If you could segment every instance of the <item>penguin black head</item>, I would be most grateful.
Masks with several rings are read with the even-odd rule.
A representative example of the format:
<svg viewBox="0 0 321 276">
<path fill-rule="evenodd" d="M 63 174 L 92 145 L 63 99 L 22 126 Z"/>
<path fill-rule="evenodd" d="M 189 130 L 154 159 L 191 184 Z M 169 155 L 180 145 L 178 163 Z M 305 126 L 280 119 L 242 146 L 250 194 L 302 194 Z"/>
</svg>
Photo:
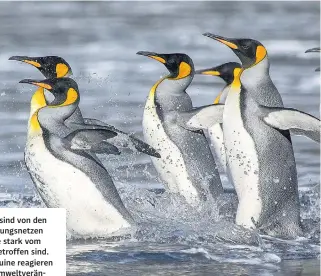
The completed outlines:
<svg viewBox="0 0 321 276">
<path fill-rule="evenodd" d="M 73 74 L 70 66 L 63 58 L 56 56 L 35 57 L 19 56 L 13 56 L 8 59 L 11 60 L 15 60 L 24 62 L 32 65 L 38 69 L 46 78 L 58 78 L 67 77 Z"/>
<path fill-rule="evenodd" d="M 223 79 L 226 83 L 228 85 L 232 83 L 234 79 L 234 69 L 237 68 L 242 68 L 241 64 L 240 64 L 236 62 L 229 62 L 218 66 L 206 69 L 198 70 L 195 71 L 195 74 L 199 74 L 208 75 L 217 76 Z"/>
<path fill-rule="evenodd" d="M 266 48 L 258 41 L 251 39 L 239 39 L 227 38 L 209 33 L 204 33 L 203 35 L 210 38 L 214 39 L 224 44 L 233 50 L 233 51 L 239 58 L 242 63 L 243 68 L 245 69 L 257 64 L 265 58 L 267 54 Z"/>
<path fill-rule="evenodd" d="M 312 48 L 305 51 L 305 53 L 314 52 L 319 52 L 320 54 L 321 48 L 319 47 L 315 47 L 317 48 Z M 320 67 L 319 66 L 316 70 L 315 68 L 315 71 L 320 71 Z"/>
<path fill-rule="evenodd" d="M 170 74 L 167 79 L 178 80 L 178 79 L 182 79 L 189 76 L 193 76 L 194 72 L 194 67 L 192 59 L 187 55 L 183 53 L 161 54 L 156 53 L 152 52 L 140 51 L 136 54 L 146 56 L 154 59 L 164 64 L 167 69 L 169 70 Z"/>
<path fill-rule="evenodd" d="M 52 78 L 50 79 L 41 80 L 25 79 L 20 81 L 19 83 L 26 83 L 38 86 L 44 88 L 49 91 L 55 96 L 54 100 L 47 106 L 63 106 L 78 103 L 80 99 L 80 97 L 77 83 L 73 79 L 69 78 Z"/>
</svg>

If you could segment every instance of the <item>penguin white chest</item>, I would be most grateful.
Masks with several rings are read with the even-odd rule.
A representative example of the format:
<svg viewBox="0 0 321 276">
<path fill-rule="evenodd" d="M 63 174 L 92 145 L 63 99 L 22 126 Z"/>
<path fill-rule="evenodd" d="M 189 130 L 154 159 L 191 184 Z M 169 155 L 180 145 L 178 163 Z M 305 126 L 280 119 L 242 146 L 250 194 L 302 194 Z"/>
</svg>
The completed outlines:
<svg viewBox="0 0 321 276">
<path fill-rule="evenodd" d="M 55 208 L 65 208 L 67 213 L 67 229 L 75 236 L 84 237 L 105 236 L 122 228 L 131 226 L 111 204 L 107 202 L 91 180 L 87 175 L 75 167 L 58 159 L 47 149 L 41 136 L 37 136 L 28 139 L 25 151 L 25 159 L 26 165 L 33 179 L 35 185 L 42 198 L 48 207 Z"/>
<path fill-rule="evenodd" d="M 248 228 L 255 228 L 255 227 L 252 221 L 257 221 L 260 215 L 262 207 L 261 199 L 259 195 L 259 169 L 257 153 L 256 151 L 254 142 L 251 136 L 244 127 L 244 123 L 241 116 L 240 97 L 240 93 L 231 91 L 226 99 L 223 117 L 223 130 L 226 154 L 228 165 L 235 187 L 238 196 L 239 202 L 236 219 L 236 223 Z"/>
<path fill-rule="evenodd" d="M 153 164 L 167 188 L 170 192 L 179 194 L 185 198 L 188 203 L 195 206 L 199 204 L 200 198 L 197 191 L 190 180 L 183 157 L 179 149 L 168 136 L 165 131 L 157 113 L 153 98 L 149 95 L 145 106 L 143 118 L 143 131 L 146 142 L 159 151 L 161 158 L 157 158 L 151 157 Z"/>
</svg>

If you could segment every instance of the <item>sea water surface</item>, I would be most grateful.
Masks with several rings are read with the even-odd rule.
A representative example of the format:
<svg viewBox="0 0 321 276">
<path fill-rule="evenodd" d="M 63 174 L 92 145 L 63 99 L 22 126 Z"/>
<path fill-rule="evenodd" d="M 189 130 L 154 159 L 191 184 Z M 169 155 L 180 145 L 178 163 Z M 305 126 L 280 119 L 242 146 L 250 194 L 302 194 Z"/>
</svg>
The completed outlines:
<svg viewBox="0 0 321 276">
<path fill-rule="evenodd" d="M 34 87 L 17 83 L 24 78 L 43 78 L 39 71 L 29 65 L 7 60 L 12 55 L 40 56 L 57 55 L 64 57 L 70 64 L 81 93 L 80 107 L 85 117 L 97 118 L 142 138 L 141 126 L 144 102 L 152 85 L 167 72 L 162 64 L 134 53 L 142 50 L 162 53 L 183 52 L 191 56 L 197 69 L 214 66 L 229 61 L 237 61 L 236 56 L 225 46 L 203 36 L 204 31 L 230 37 L 249 37 L 259 40 L 267 47 L 271 63 L 271 75 L 283 98 L 285 106 L 296 108 L 319 117 L 320 90 L 320 74 L 314 71 L 319 65 L 319 53 L 304 54 L 306 49 L 320 46 L 320 2 L 143 2 L 0 2 L 0 145 L 0 207 L 41 207 L 23 161 L 29 103 Z M 305 228 L 306 237 L 293 241 L 286 241 L 264 236 L 258 237 L 254 232 L 252 242 L 237 244 L 216 238 L 220 231 L 231 231 L 230 226 L 211 220 L 209 213 L 197 213 L 162 192 L 162 186 L 148 156 L 126 150 L 119 156 L 101 156 L 102 160 L 110 172 L 125 204 L 139 223 L 139 230 L 132 238 L 124 240 L 72 240 L 68 242 L 67 253 L 68 275 L 78 276 L 83 275 L 254 275 L 319 275 L 320 214 L 319 209 L 320 156 L 319 145 L 302 137 L 293 137 L 293 141 L 298 172 L 302 220 Z M 196 76 L 188 91 L 195 106 L 210 104 L 224 85 L 220 79 L 204 76 Z M 234 189 L 223 174 L 224 187 Z M 227 198 L 233 198 L 232 192 Z"/>
</svg>

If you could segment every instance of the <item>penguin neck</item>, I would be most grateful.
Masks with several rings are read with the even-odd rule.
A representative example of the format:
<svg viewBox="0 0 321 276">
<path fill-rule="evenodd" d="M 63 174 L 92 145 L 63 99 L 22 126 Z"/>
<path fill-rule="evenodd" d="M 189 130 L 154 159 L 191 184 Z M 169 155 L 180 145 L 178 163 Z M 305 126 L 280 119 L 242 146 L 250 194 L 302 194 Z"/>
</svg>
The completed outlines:
<svg viewBox="0 0 321 276">
<path fill-rule="evenodd" d="M 272 82 L 270 78 L 269 71 L 269 66 L 270 68 L 269 62 L 267 54 L 260 62 L 253 66 L 244 70 L 241 75 L 240 79 L 243 86 L 248 90 L 258 90 L 255 88 L 262 86 L 263 82 L 264 83 Z"/>
<path fill-rule="evenodd" d="M 38 119 L 41 127 L 55 134 L 62 135 L 68 134 L 68 128 L 65 124 L 65 120 L 69 118 L 75 111 L 78 107 L 80 100 L 80 96 L 77 90 L 73 88 L 69 88 L 66 94 L 65 102 L 54 105 L 46 106 L 39 110 L 38 115 Z"/>
<path fill-rule="evenodd" d="M 240 93 L 241 91 L 241 87 L 242 85 L 240 79 L 242 74 L 244 70 L 244 69 L 239 68 L 235 68 L 233 74 L 233 81 L 228 89 L 227 93 L 233 92 Z"/>
<path fill-rule="evenodd" d="M 226 84 L 225 86 L 215 99 L 214 102 L 214 104 L 224 104 L 225 101 L 228 93 L 230 89 L 231 85 L 232 84 Z"/>
<path fill-rule="evenodd" d="M 40 125 L 37 116 L 38 118 L 38 112 L 39 110 L 47 105 L 47 103 L 44 92 L 44 88 L 39 87 L 33 95 L 31 100 L 30 111 L 28 122 L 28 137 L 40 134 L 42 133 Z"/>
<path fill-rule="evenodd" d="M 47 104 L 44 93 L 44 88 L 39 87 L 34 93 L 31 99 L 30 105 L 30 109 L 29 120 L 29 122 L 31 118 L 34 113 L 41 108 L 47 105 Z"/>
<path fill-rule="evenodd" d="M 156 88 L 156 92 L 160 94 L 165 94 L 169 95 L 178 96 L 182 95 L 190 84 L 194 76 L 190 75 L 186 77 L 179 79 L 172 79 L 168 76 L 162 79 L 162 81 L 158 84 Z"/>
<path fill-rule="evenodd" d="M 70 132 L 69 131 L 68 127 L 67 127 L 64 122 L 68 118 L 74 113 L 78 106 L 78 101 L 75 102 L 68 105 L 60 106 L 47 106 L 43 108 L 41 108 L 38 112 L 38 120 L 40 124 L 41 128 L 45 129 L 51 133 L 59 135 L 66 135 Z"/>
<path fill-rule="evenodd" d="M 183 110 L 192 108 L 191 100 L 185 90 L 191 82 L 194 76 L 188 76 L 184 78 L 176 80 L 170 79 L 170 76 L 165 76 L 154 84 L 150 91 L 149 96 L 147 100 L 145 108 L 148 110 L 151 108 L 156 108 L 156 105 L 161 107 L 162 111 L 169 111 L 173 110 L 178 111 L 181 109 Z"/>
<path fill-rule="evenodd" d="M 65 123 L 68 124 L 69 122 L 84 123 L 84 120 L 81 112 L 79 106 L 78 106 L 74 112 L 73 111 L 72 115 L 65 120 Z"/>
<path fill-rule="evenodd" d="M 267 106 L 272 106 L 283 107 L 283 102 L 281 96 L 270 77 L 269 72 L 269 66 L 270 68 L 269 62 L 267 54 L 264 59 L 257 64 L 252 67 L 246 69 L 242 72 L 241 77 L 241 81 L 242 85 L 247 93 L 259 104 Z"/>
</svg>

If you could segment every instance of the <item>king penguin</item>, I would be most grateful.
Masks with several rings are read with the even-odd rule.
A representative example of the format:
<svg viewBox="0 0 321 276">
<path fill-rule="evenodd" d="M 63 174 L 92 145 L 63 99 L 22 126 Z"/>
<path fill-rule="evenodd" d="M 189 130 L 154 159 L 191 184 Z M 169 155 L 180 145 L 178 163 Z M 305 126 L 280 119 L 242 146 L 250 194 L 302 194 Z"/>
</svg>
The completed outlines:
<svg viewBox="0 0 321 276">
<path fill-rule="evenodd" d="M 64 123 L 73 113 L 78 106 L 80 98 L 76 82 L 69 78 L 55 78 L 40 81 L 27 79 L 19 82 L 32 84 L 50 91 L 56 97 L 51 103 L 47 104 L 44 94 L 37 91 L 32 98 L 33 107 L 35 111 L 31 117 L 28 131 L 29 135 L 25 155 L 25 160 L 32 178 L 40 195 L 47 207 L 52 208 L 65 208 L 67 213 L 67 228 L 74 237 L 104 237 L 117 233 L 117 235 L 134 224 L 132 217 L 123 204 L 110 176 L 102 164 L 98 159 L 93 157 L 93 152 L 104 153 L 110 153 L 110 147 L 104 148 L 104 141 L 117 136 L 116 132 L 90 125 L 74 130 L 67 127 Z"/>
<path fill-rule="evenodd" d="M 75 112 L 64 122 L 68 127 L 75 130 L 80 127 L 90 124 L 94 125 L 98 125 L 112 131 L 117 132 L 118 135 L 112 139 L 111 138 L 108 142 L 111 148 L 114 146 L 125 148 L 135 149 L 140 152 L 159 158 L 159 153 L 144 142 L 132 135 L 118 129 L 97 119 L 83 118 L 82 113 L 77 105 Z M 32 65 L 36 68 L 47 78 L 56 78 L 67 77 L 72 75 L 72 71 L 70 66 L 63 58 L 56 56 L 33 57 L 23 56 L 13 56 L 8 59 L 10 60 L 14 60 L 23 62 Z M 41 86 L 37 91 L 39 94 L 43 94 L 43 89 Z M 32 115 L 34 112 L 33 108 L 31 107 L 30 115 Z M 107 146 L 107 143 L 104 144 Z"/>
<path fill-rule="evenodd" d="M 167 191 L 171 193 L 178 194 L 184 198 L 189 205 L 195 207 L 211 197 L 216 199 L 223 193 L 223 189 L 217 167 L 203 131 L 191 131 L 181 127 L 178 122 L 183 119 L 183 114 L 193 110 L 192 102 L 190 97 L 185 91 L 192 81 L 194 74 L 194 68 L 192 60 L 188 55 L 180 53 L 166 54 L 160 54 L 152 52 L 141 51 L 136 54 L 154 59 L 162 63 L 169 70 L 170 74 L 162 78 L 154 84 L 151 89 L 145 105 L 143 117 L 143 132 L 146 141 L 160 152 L 161 158 L 157 159 L 152 157 L 152 161 L 164 184 Z"/>
<path fill-rule="evenodd" d="M 321 49 L 320 47 L 315 47 L 317 48 L 312 48 L 305 51 L 305 53 L 316 52 L 320 53 Z M 319 67 L 314 70 L 316 71 L 320 71 L 320 67 Z"/>
<path fill-rule="evenodd" d="M 260 42 L 250 39 L 229 39 L 207 33 L 205 35 L 221 42 L 233 49 L 242 61 L 242 69 L 234 68 L 234 79 L 229 90 L 221 116 L 216 115 L 211 117 L 213 121 L 211 123 L 208 116 L 201 116 L 197 113 L 191 114 L 190 119 L 186 121 L 186 126 L 195 129 L 218 123 L 223 123 L 223 133 L 228 165 L 239 200 L 236 218 L 236 223 L 250 229 L 257 228 L 266 234 L 283 237 L 292 238 L 302 235 L 300 220 L 298 188 L 296 167 L 291 140 L 288 131 L 292 130 L 295 134 L 304 135 L 311 139 L 320 143 L 320 120 L 310 115 L 295 109 L 280 107 L 281 103 L 280 97 L 268 74 L 268 67 L 267 52 L 265 48 Z M 213 104 L 208 110 L 212 109 L 213 114 L 219 108 Z M 263 105 L 264 101 L 271 106 Z M 271 107 L 274 102 L 275 106 Z"/>
<path fill-rule="evenodd" d="M 225 86 L 215 99 L 214 104 L 220 103 L 224 104 L 226 98 L 231 84 L 233 81 L 234 77 L 233 73 L 235 68 L 239 68 L 243 67 L 238 63 L 234 62 L 229 62 L 218 66 L 210 68 L 195 71 L 195 74 L 201 74 L 206 75 L 217 76 L 225 81 Z M 226 156 L 224 142 L 222 124 L 215 124 L 208 129 L 208 137 L 214 152 L 215 159 L 219 166 L 223 172 L 227 172 L 226 161 Z"/>
</svg>

